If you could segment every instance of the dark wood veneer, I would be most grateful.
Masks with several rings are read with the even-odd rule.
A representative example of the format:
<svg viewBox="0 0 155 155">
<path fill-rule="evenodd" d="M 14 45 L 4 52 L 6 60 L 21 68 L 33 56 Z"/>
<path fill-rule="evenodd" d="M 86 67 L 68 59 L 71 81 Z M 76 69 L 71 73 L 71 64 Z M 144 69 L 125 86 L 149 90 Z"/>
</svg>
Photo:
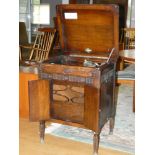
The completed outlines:
<svg viewBox="0 0 155 155">
<path fill-rule="evenodd" d="M 93 154 L 97 155 L 98 151 L 100 134 L 102 128 L 107 121 L 110 120 L 110 131 L 112 132 L 114 125 L 115 112 L 116 108 L 114 100 L 115 82 L 115 78 L 116 62 L 118 58 L 118 7 L 115 5 L 57 5 L 57 11 L 58 29 L 60 38 L 61 48 L 63 55 L 53 56 L 52 58 L 41 63 L 39 67 L 39 81 L 29 81 L 30 113 L 30 120 L 35 121 L 40 121 L 41 142 L 43 142 L 44 136 L 45 121 L 49 120 L 60 123 L 86 128 L 94 131 L 94 138 L 93 143 L 94 149 Z M 65 19 L 64 13 L 77 13 L 77 19 Z M 93 52 L 88 53 L 85 49 L 90 48 Z M 95 16 L 98 15 L 98 18 Z"/>
</svg>

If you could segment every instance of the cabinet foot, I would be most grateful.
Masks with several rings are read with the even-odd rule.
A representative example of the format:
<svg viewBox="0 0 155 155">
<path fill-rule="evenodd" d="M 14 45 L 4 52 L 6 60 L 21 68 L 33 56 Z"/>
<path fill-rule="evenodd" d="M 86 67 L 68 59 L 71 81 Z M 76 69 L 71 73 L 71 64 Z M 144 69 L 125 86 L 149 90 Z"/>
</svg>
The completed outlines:
<svg viewBox="0 0 155 155">
<path fill-rule="evenodd" d="M 40 121 L 39 125 L 40 133 L 40 143 L 43 144 L 44 144 L 44 140 L 45 128 L 45 121 Z"/>
<path fill-rule="evenodd" d="M 114 117 L 111 117 L 109 120 L 110 132 L 109 133 L 110 135 L 113 134 L 114 125 L 115 121 Z"/>
<path fill-rule="evenodd" d="M 94 133 L 93 140 L 93 155 L 98 155 L 99 144 L 100 138 L 100 134 L 98 133 Z"/>
</svg>

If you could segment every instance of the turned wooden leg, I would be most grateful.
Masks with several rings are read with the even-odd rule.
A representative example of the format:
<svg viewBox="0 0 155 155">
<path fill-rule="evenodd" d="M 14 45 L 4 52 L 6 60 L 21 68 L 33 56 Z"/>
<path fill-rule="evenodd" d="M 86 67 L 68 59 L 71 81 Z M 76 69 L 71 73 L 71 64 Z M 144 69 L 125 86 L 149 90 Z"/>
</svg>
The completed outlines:
<svg viewBox="0 0 155 155">
<path fill-rule="evenodd" d="M 40 121 L 39 127 L 40 131 L 40 143 L 44 144 L 42 143 L 44 143 L 44 139 L 45 129 L 45 121 Z"/>
<path fill-rule="evenodd" d="M 109 120 L 110 131 L 109 134 L 113 134 L 114 125 L 115 121 L 114 117 L 111 117 Z"/>
<path fill-rule="evenodd" d="M 98 133 L 94 133 L 93 140 L 93 155 L 98 155 L 99 143 L 100 138 L 100 134 Z"/>
</svg>

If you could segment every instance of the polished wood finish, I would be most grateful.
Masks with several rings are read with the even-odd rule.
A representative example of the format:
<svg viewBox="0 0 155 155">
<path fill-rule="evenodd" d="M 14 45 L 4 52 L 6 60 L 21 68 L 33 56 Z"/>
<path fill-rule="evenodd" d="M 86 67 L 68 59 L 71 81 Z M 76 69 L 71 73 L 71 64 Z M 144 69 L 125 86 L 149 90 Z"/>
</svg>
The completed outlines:
<svg viewBox="0 0 155 155">
<path fill-rule="evenodd" d="M 46 80 L 35 80 L 37 81 L 32 80 L 34 81 L 29 81 L 29 97 L 30 101 L 29 99 L 30 107 L 30 120 L 32 121 L 45 120 L 49 120 L 50 118 L 50 93 L 49 95 L 50 89 L 50 81 Z"/>
<path fill-rule="evenodd" d="M 127 27 L 127 21 L 128 5 L 128 0 L 92 0 L 94 2 L 91 3 L 96 4 L 115 4 L 119 6 L 119 35 L 120 45 L 120 49 L 124 49 L 124 42 L 122 45 L 122 30 Z M 90 4 L 90 2 L 91 0 L 86 0 L 88 1 L 84 0 L 69 0 L 69 3 L 72 4 Z"/>
<path fill-rule="evenodd" d="M 61 7 L 57 7 L 57 14 L 58 26 L 60 38 L 61 48 L 65 51 L 83 51 L 87 48 L 89 48 L 96 52 L 99 52 L 108 51 L 108 49 L 114 47 L 118 50 L 118 38 L 119 40 L 118 28 L 117 26 L 119 25 L 118 20 L 118 7 L 115 5 L 110 5 L 110 4 L 105 6 L 103 5 L 82 5 L 78 4 L 74 5 L 69 4 L 71 5 L 62 5 Z M 61 13 L 60 9 L 64 9 L 64 12 L 67 8 L 67 13 L 71 13 L 74 12 L 78 14 L 77 21 L 76 19 L 68 20 L 63 16 L 62 15 L 62 11 Z M 66 21 L 64 22 L 61 21 Z"/>
<path fill-rule="evenodd" d="M 84 111 L 82 107 L 83 106 L 82 104 L 74 103 L 70 103 L 68 104 L 56 101 L 55 101 L 53 105 L 52 106 L 51 110 L 53 118 L 63 120 L 69 120 L 67 121 L 72 120 L 74 122 L 78 122 L 82 124 L 83 123 L 83 119 Z"/>
<path fill-rule="evenodd" d="M 85 105 L 84 110 L 85 108 L 84 119 L 84 125 L 88 128 L 93 130 L 94 131 L 99 132 L 99 123 L 98 125 L 99 119 L 99 107 L 100 101 L 99 102 L 100 97 L 100 94 L 98 89 L 96 88 L 92 88 L 91 86 L 87 86 L 86 84 L 85 89 L 85 99 L 84 97 L 85 101 Z M 90 104 L 91 102 L 91 106 Z"/>
<path fill-rule="evenodd" d="M 38 75 L 33 73 L 29 73 L 21 72 L 20 70 L 19 75 L 19 114 L 20 118 L 27 118 L 28 120 L 29 116 L 29 103 L 28 88 L 28 81 L 31 80 L 36 80 L 38 79 Z"/>
<path fill-rule="evenodd" d="M 73 64 L 69 62 L 70 65 L 59 64 L 54 64 L 58 62 L 53 61 L 58 59 L 58 57 L 54 57 L 51 59 L 42 63 L 40 66 L 40 72 L 39 77 L 44 80 L 33 81 L 29 82 L 30 89 L 29 93 L 30 101 L 30 119 L 33 121 L 39 121 L 46 120 L 54 118 L 54 119 L 64 121 L 64 123 L 68 122 L 72 123 L 82 124 L 84 128 L 90 129 L 95 132 L 94 135 L 94 155 L 97 155 L 99 142 L 99 134 L 101 130 L 104 125 L 110 118 L 114 121 L 115 113 L 115 106 L 113 98 L 115 86 L 114 87 L 115 75 L 115 69 L 117 57 L 116 55 L 114 62 L 114 57 L 108 58 L 100 61 L 101 65 L 97 68 L 92 67 L 88 67 L 70 66 Z M 54 96 L 56 91 L 59 91 L 54 89 L 54 84 L 62 86 L 61 85 L 69 87 L 84 87 L 84 92 L 81 97 L 84 96 L 84 103 L 78 103 L 70 100 L 68 101 L 56 101 Z M 41 89 L 41 85 L 46 88 L 47 90 Z M 58 70 L 53 70 L 50 68 L 54 68 L 54 65 Z M 70 95 L 74 94 L 75 90 L 72 90 Z M 39 116 L 44 112 L 45 117 Z M 42 131 L 41 142 L 44 136 Z M 49 80 L 54 81 L 49 85 Z M 112 125 L 110 131 L 114 130 Z M 48 106 L 50 101 L 51 108 Z M 51 114 L 49 118 L 49 110 Z M 42 106 L 38 108 L 39 104 Z M 44 81 L 47 84 L 43 84 Z M 71 124 L 75 126 L 77 124 Z M 67 97 L 69 94 L 64 96 Z M 72 67 L 75 69 L 70 69 Z M 69 60 L 69 57 L 66 58 Z M 110 60 L 113 58 L 113 61 Z M 81 68 L 81 70 L 78 69 Z M 74 97 L 77 98 L 77 96 Z"/>
<path fill-rule="evenodd" d="M 29 82 L 30 94 L 30 109 L 32 121 L 42 121 L 48 119 L 62 121 L 65 125 L 69 122 L 73 125 L 83 126 L 83 127 L 94 131 L 94 155 L 98 155 L 99 139 L 99 133 L 106 122 L 111 118 L 114 120 L 116 107 L 114 102 L 115 80 L 116 62 L 118 58 L 118 7 L 115 5 L 57 5 L 57 18 L 61 49 L 62 49 L 63 55 L 55 56 L 48 60 L 42 62 L 39 66 L 39 76 L 40 80 Z M 69 19 L 66 17 L 66 13 L 74 13 L 78 15 L 73 19 Z M 46 107 L 46 115 L 44 107 L 38 109 L 38 105 L 43 105 Z M 46 117 L 40 117 L 40 113 L 44 113 Z M 114 130 L 112 124 L 110 131 Z M 39 87 L 41 86 L 44 88 L 43 90 Z M 47 89 L 45 91 L 44 89 L 45 85 Z M 48 115 L 50 110 L 50 116 Z M 41 138 L 43 139 L 43 134 Z"/>
<path fill-rule="evenodd" d="M 119 36 L 121 36 L 121 32 L 122 28 L 125 28 L 127 23 L 126 24 L 127 20 L 128 5 L 128 0 L 93 0 L 93 3 L 96 4 L 117 4 L 119 7 Z"/>
</svg>

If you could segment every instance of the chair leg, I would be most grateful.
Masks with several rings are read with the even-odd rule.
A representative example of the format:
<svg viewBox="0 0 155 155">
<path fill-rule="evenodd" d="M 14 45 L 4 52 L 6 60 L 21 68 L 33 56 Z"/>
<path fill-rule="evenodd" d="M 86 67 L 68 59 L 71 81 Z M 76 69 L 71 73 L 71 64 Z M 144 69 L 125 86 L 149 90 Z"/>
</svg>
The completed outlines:
<svg viewBox="0 0 155 155">
<path fill-rule="evenodd" d="M 124 61 L 125 60 L 121 59 L 120 64 L 120 70 L 123 70 L 124 68 Z"/>
</svg>

